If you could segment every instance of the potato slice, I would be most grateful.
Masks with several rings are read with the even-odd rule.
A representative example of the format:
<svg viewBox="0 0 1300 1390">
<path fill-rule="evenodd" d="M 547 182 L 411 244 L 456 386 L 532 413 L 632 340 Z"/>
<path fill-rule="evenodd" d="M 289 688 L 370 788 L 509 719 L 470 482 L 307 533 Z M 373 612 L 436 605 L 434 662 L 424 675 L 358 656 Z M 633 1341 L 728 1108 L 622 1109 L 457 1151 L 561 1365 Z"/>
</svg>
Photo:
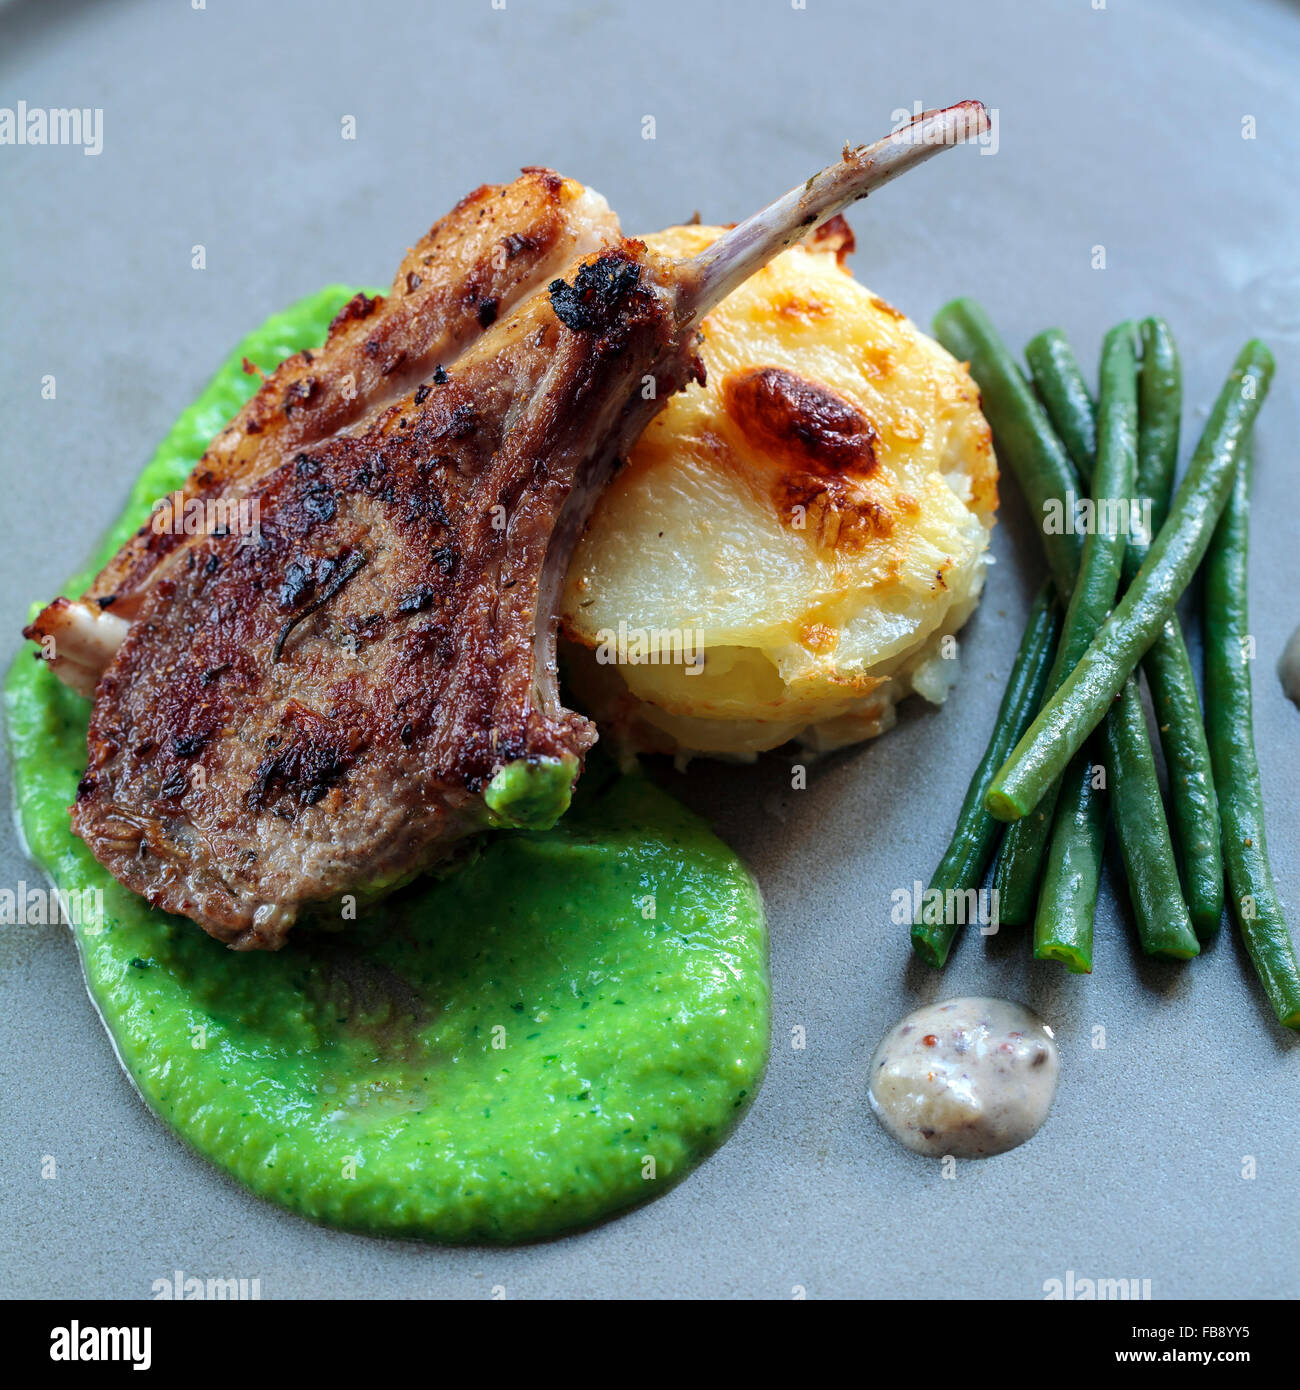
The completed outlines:
<svg viewBox="0 0 1300 1390">
<path fill-rule="evenodd" d="M 793 738 L 823 750 L 873 736 L 892 724 L 895 701 L 914 690 L 940 703 L 956 674 L 954 633 L 972 612 L 980 594 L 997 497 L 997 467 L 977 390 L 966 369 L 901 314 L 855 281 L 842 262 L 852 243 L 847 226 L 837 218 L 810 244 L 789 249 L 726 299 L 701 325 L 707 382 L 678 393 L 640 438 L 627 464 L 601 499 L 570 567 L 560 618 L 567 672 L 575 695 L 624 749 L 748 757 Z M 679 257 L 694 255 L 722 233 L 721 227 L 682 226 L 645 238 L 653 248 Z"/>
</svg>

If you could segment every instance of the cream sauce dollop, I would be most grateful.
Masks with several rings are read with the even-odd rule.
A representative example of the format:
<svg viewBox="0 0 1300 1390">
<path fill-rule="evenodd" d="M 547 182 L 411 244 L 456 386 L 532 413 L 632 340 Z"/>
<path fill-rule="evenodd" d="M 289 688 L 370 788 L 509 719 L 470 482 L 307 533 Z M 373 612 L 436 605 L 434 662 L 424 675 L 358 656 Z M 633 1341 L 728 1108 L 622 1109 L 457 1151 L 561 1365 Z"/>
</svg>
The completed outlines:
<svg viewBox="0 0 1300 1390">
<path fill-rule="evenodd" d="M 932 1157 L 983 1158 L 1013 1149 L 1031 1138 L 1045 1121 L 1056 1091 L 1059 1072 L 1058 1051 L 1051 1031 L 1035 1013 L 1016 1003 L 984 997 L 964 997 L 927 1005 L 909 1014 L 882 1039 L 871 1062 L 868 1093 L 871 1106 L 887 1132 L 910 1150 Z"/>
</svg>

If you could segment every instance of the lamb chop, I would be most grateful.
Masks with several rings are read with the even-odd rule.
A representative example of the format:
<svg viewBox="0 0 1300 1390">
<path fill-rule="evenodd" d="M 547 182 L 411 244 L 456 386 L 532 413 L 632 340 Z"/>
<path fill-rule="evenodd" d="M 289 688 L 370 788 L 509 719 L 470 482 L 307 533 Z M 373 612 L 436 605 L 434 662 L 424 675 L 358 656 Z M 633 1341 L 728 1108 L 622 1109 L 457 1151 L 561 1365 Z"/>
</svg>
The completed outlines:
<svg viewBox="0 0 1300 1390">
<path fill-rule="evenodd" d="M 258 544 L 221 527 L 195 537 L 137 535 L 76 604 L 59 599 L 29 629 L 71 684 L 96 680 L 88 737 L 89 761 L 72 813 L 74 829 L 119 881 L 239 949 L 279 947 L 303 907 L 389 892 L 489 826 L 548 826 L 562 813 L 596 730 L 560 702 L 555 655 L 555 619 L 569 559 L 602 486 L 666 398 L 702 373 L 694 349 L 701 318 L 749 274 L 858 198 L 942 148 L 986 127 L 979 103 L 962 103 L 852 152 L 687 262 L 673 263 L 615 232 L 600 201 L 543 170 L 461 205 L 409 256 L 390 302 L 354 301 L 335 323 L 325 348 L 283 366 L 202 458 L 186 488 L 192 496 L 241 496 L 261 519 Z M 511 255 L 492 217 L 496 199 L 547 223 L 551 234 Z M 528 295 L 537 274 L 566 251 L 578 258 L 567 274 Z"/>
</svg>

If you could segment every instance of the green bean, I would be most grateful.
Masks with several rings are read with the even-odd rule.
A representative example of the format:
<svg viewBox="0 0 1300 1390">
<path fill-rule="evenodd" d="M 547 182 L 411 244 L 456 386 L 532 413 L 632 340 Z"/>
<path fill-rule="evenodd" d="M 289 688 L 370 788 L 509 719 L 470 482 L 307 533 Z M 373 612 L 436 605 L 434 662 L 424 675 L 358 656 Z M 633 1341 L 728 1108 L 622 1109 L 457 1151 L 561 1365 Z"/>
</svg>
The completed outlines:
<svg viewBox="0 0 1300 1390">
<path fill-rule="evenodd" d="M 993 887 L 997 895 L 1000 924 L 1018 926 L 1033 921 L 1038 894 L 1038 884 L 1053 823 L 1049 813 L 1056 810 L 1055 798 L 1047 795 L 1030 813 L 1005 828 L 994 871 Z"/>
<path fill-rule="evenodd" d="M 968 364 L 981 393 L 983 411 L 992 428 L 999 459 L 1009 464 L 1040 529 L 1052 506 L 1075 487 L 1075 473 L 1068 456 L 1016 362 L 998 336 L 982 308 L 972 300 L 963 297 L 946 304 L 934 318 L 934 331 L 942 345 Z M 1043 542 L 1050 569 L 1059 593 L 1067 596 L 1072 590 L 1082 547 L 1079 535 L 1063 529 L 1053 533 L 1043 532 Z"/>
<path fill-rule="evenodd" d="M 1119 698 L 1103 724 L 1112 811 L 1142 949 L 1148 955 L 1187 960 L 1201 950 L 1183 896 L 1175 862 L 1169 827 L 1163 809 L 1154 759 L 1136 677 L 1131 675 L 1124 683 Z"/>
<path fill-rule="evenodd" d="M 1168 773 L 1172 827 L 1181 861 L 1184 894 L 1197 935 L 1203 940 L 1217 932 L 1223 915 L 1223 860 L 1220 839 L 1220 819 L 1208 743 L 1194 673 L 1178 619 L 1172 613 L 1143 661 Z"/>
<path fill-rule="evenodd" d="M 1181 365 L 1171 331 L 1164 319 L 1152 317 L 1143 321 L 1140 327 L 1142 354 L 1139 382 L 1138 492 L 1151 500 L 1151 535 L 1157 534 L 1166 519 L 1177 461 L 1182 405 Z"/>
<path fill-rule="evenodd" d="M 1168 772 L 1173 840 L 1181 862 L 1184 895 L 1197 936 L 1205 940 L 1219 928 L 1223 909 L 1223 870 L 1218 812 L 1206 735 L 1195 680 L 1178 616 L 1172 612 L 1143 661 Z M 1171 332 L 1163 319 L 1149 318 L 1141 325 L 1143 352 L 1139 381 L 1139 454 L 1137 496 L 1150 505 L 1150 533 L 1160 530 L 1167 514 L 1177 457 L 1182 399 L 1180 362 Z M 1133 531 L 1125 557 L 1125 581 L 1131 583 L 1149 547 L 1149 537 Z"/>
<path fill-rule="evenodd" d="M 928 886 L 941 894 L 946 905 L 954 901 L 947 895 L 979 889 L 1001 826 L 984 808 L 983 797 L 993 774 L 1033 718 L 1041 702 L 1060 629 L 1060 618 L 1051 583 L 1044 583 L 1032 607 L 985 752 L 971 780 L 949 846 Z M 929 966 L 943 968 L 959 925 L 954 912 L 945 910 L 942 923 L 914 922 L 911 933 L 913 949 Z"/>
<path fill-rule="evenodd" d="M 985 804 L 998 819 L 1013 820 L 1027 813 L 1053 785 L 1075 752 L 1104 716 L 1124 682 L 1154 641 L 1203 557 L 1232 484 L 1242 441 L 1249 433 L 1273 376 L 1273 355 L 1256 339 L 1243 349 L 1217 401 L 1170 511 L 1131 587 L 1102 626 L 1078 664 L 1043 709 L 991 785 Z"/>
<path fill-rule="evenodd" d="M 1300 1028 L 1300 968 L 1273 880 L 1266 844 L 1261 783 L 1253 735 L 1251 685 L 1247 656 L 1249 635 L 1247 589 L 1250 460 L 1248 448 L 1241 452 L 1229 500 L 1214 534 L 1206 560 L 1204 626 L 1207 721 L 1223 831 L 1223 847 L 1233 911 L 1258 978 L 1280 1022 L 1289 1027 Z"/>
<path fill-rule="evenodd" d="M 1067 596 L 1073 591 L 1084 540 L 1073 527 L 1047 531 L 1044 522 L 1051 510 L 1061 511 L 1069 495 L 1079 489 L 1076 472 L 1044 411 L 982 308 L 971 299 L 962 298 L 945 305 L 934 318 L 935 335 L 951 353 L 967 361 L 981 393 L 983 410 L 993 430 L 999 461 L 1013 473 L 1038 526 L 1048 563 L 1060 595 Z M 1044 812 L 1026 818 L 1006 831 L 996 864 L 994 887 L 998 894 L 1000 921 L 1015 926 L 1032 920 L 1038 876 L 1051 823 L 1050 815 Z"/>
<path fill-rule="evenodd" d="M 1064 777 L 1064 791 L 1056 814 L 1034 926 L 1034 957 L 1062 961 L 1072 973 L 1092 973 L 1094 917 L 1104 851 L 1106 812 L 1105 794 L 1096 787 L 1094 763 L 1085 750 L 1076 755 Z"/>
<path fill-rule="evenodd" d="M 1074 354 L 1064 334 L 1059 329 L 1048 329 L 1031 340 L 1024 350 L 1034 381 L 1052 424 L 1068 452 L 1083 482 L 1089 485 L 1097 447 L 1096 406 Z"/>
<path fill-rule="evenodd" d="M 1125 538 L 1113 500 L 1127 499 L 1133 491 L 1137 445 L 1137 389 L 1133 326 L 1125 322 L 1109 332 L 1103 346 L 1101 369 L 1101 402 L 1098 420 L 1099 454 L 1093 474 L 1092 503 L 1097 524 L 1089 528 L 1076 581 L 1066 614 L 1056 662 L 1049 678 L 1049 690 L 1054 692 L 1071 672 L 1114 603 L 1122 568 Z M 1054 820 L 1060 780 L 1058 775 L 1037 802 L 1023 829 L 1014 826 L 1005 837 L 995 877 L 1000 919 L 1013 925 L 1033 917 L 1036 890 Z"/>
<path fill-rule="evenodd" d="M 1068 675 L 1113 604 L 1121 576 L 1126 539 L 1125 529 L 1119 524 L 1119 509 L 1108 504 L 1131 498 L 1136 475 L 1137 427 L 1136 363 L 1133 325 L 1126 322 L 1110 330 L 1104 341 L 1100 371 L 1101 387 L 1098 426 L 1098 454 L 1092 479 L 1093 524 L 1087 528 L 1078 575 L 1068 605 L 1053 687 Z"/>
</svg>

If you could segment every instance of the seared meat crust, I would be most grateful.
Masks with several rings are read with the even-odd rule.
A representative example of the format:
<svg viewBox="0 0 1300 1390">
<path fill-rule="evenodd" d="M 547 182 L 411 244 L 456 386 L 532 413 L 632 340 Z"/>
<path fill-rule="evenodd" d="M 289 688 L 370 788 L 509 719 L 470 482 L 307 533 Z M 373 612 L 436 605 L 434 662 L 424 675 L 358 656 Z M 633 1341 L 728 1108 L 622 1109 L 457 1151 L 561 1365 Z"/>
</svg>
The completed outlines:
<svg viewBox="0 0 1300 1390">
<path fill-rule="evenodd" d="M 655 410 L 696 371 L 692 355 L 675 346 L 676 312 L 671 267 L 624 241 L 598 258 L 622 288 L 602 331 L 569 330 L 541 293 L 485 334 L 446 372 L 385 411 L 363 434 L 341 434 L 286 459 L 251 489 L 261 515 L 260 545 L 232 534 L 204 536 L 156 578 L 97 692 L 89 733 L 90 762 L 73 813 L 74 828 L 116 877 L 160 907 L 192 917 L 220 939 L 242 948 L 279 946 L 302 904 L 391 887 L 428 865 L 488 819 L 479 793 L 497 770 L 515 759 L 580 757 L 596 737 L 590 723 L 560 705 L 555 677 L 553 603 L 590 503 Z M 656 399 L 645 401 L 639 384 L 655 376 Z"/>
</svg>

